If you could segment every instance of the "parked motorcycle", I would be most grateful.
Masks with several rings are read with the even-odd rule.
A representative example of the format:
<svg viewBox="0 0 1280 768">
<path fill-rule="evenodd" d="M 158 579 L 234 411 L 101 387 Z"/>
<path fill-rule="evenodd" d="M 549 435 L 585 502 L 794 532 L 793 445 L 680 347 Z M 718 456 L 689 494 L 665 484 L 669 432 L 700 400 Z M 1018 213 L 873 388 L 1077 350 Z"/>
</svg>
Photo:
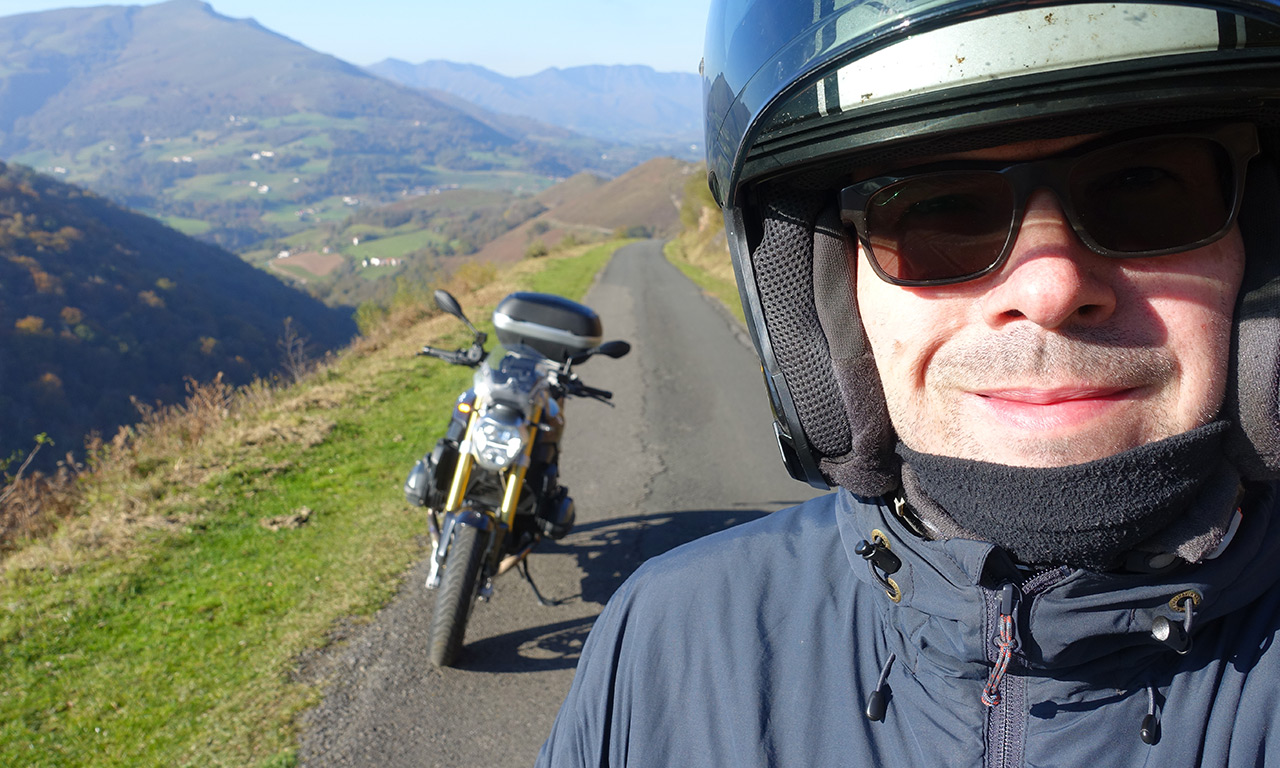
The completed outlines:
<svg viewBox="0 0 1280 768">
<path fill-rule="evenodd" d="M 434 298 L 440 309 L 462 320 L 475 336 L 469 348 L 451 351 L 424 346 L 420 354 L 476 369 L 472 387 L 458 397 L 445 436 L 413 468 L 403 488 L 408 502 L 426 508 L 434 551 L 426 586 L 437 594 L 428 639 L 428 657 L 435 666 L 449 666 L 457 659 L 474 602 L 489 600 L 495 578 L 516 567 L 541 604 L 548 605 L 529 573 L 527 557 L 544 536 L 559 540 L 571 530 L 575 517 L 574 503 L 559 480 L 560 440 L 564 426 L 564 404 L 567 396 L 586 397 L 609 403 L 612 393 L 583 384 L 572 369 L 596 355 L 621 358 L 631 350 L 627 341 L 601 342 L 601 321 L 591 308 L 551 294 L 520 292 L 505 297 L 494 310 L 493 323 L 503 351 L 486 357 L 487 334 L 475 329 L 453 296 L 439 289 Z"/>
</svg>

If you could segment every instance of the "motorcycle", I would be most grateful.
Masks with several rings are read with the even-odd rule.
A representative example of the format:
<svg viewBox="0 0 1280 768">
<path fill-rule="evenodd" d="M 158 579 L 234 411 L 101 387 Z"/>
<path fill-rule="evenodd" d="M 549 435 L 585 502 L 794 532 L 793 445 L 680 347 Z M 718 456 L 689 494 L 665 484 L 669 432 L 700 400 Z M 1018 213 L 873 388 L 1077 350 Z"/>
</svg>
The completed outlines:
<svg viewBox="0 0 1280 768">
<path fill-rule="evenodd" d="M 426 508 L 433 549 L 426 587 L 437 595 L 428 637 L 428 657 L 436 667 L 452 666 L 458 655 L 475 602 L 491 598 L 494 579 L 516 567 L 541 605 L 554 605 L 543 597 L 529 573 L 527 557 L 544 536 L 557 541 L 569 532 L 575 520 L 574 502 L 559 480 L 560 441 L 564 426 L 564 404 L 567 397 L 586 397 L 610 404 L 612 393 L 585 385 L 572 369 L 598 354 L 617 359 L 631 351 L 627 341 L 601 342 L 601 323 L 596 313 L 584 305 L 550 294 L 519 292 L 508 295 L 495 307 L 493 322 L 502 351 L 487 356 L 484 346 L 489 337 L 474 326 L 451 294 L 438 289 L 433 297 L 441 310 L 461 320 L 474 335 L 470 347 L 451 351 L 425 346 L 418 354 L 477 369 L 471 387 L 457 398 L 445 436 L 413 467 L 403 487 L 408 502 Z"/>
</svg>

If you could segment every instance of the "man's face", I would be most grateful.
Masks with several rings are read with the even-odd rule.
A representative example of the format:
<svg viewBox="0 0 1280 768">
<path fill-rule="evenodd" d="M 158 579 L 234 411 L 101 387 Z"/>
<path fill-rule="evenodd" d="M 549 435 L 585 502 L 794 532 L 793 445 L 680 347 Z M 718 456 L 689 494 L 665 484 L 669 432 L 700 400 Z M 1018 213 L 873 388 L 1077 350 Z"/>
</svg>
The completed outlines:
<svg viewBox="0 0 1280 768">
<path fill-rule="evenodd" d="M 1017 466 L 1050 467 L 1088 462 L 1192 429 L 1214 419 L 1224 397 L 1233 307 L 1243 274 L 1244 254 L 1238 228 L 1209 246 L 1170 255 L 1121 259 L 1096 255 L 1078 240 L 1053 193 L 1043 189 L 1032 192 L 1014 248 L 1001 268 L 975 280 L 946 286 L 900 287 L 879 279 L 861 252 L 856 287 L 861 316 L 882 381 L 891 419 L 901 439 L 915 451 Z M 1024 143 L 945 157 L 1018 161 L 1053 155 L 1085 140 L 1081 138 Z"/>
</svg>

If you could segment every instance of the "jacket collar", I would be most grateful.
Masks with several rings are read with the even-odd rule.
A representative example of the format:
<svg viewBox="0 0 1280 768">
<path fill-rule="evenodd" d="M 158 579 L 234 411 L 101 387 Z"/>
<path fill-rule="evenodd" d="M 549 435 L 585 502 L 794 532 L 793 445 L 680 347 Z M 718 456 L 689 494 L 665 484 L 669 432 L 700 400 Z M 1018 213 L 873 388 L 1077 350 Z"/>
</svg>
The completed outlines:
<svg viewBox="0 0 1280 768">
<path fill-rule="evenodd" d="M 1184 616 L 1169 605 L 1173 597 L 1193 593 L 1198 596 L 1192 633 L 1248 605 L 1280 580 L 1280 521 L 1275 520 L 1275 486 L 1253 486 L 1243 506 L 1239 530 L 1219 557 L 1194 565 L 1180 563 L 1160 573 L 1136 574 L 1063 569 L 1031 580 L 1016 619 L 1021 643 L 1019 661 L 1029 668 L 1058 676 L 1107 675 L 1108 684 L 1121 686 L 1157 655 L 1173 653 L 1150 635 L 1157 616 L 1181 623 Z M 888 624 L 898 630 L 890 640 L 891 649 L 953 673 L 966 674 L 970 665 L 987 663 L 991 610 L 1001 582 L 1025 583 L 1032 575 L 1018 570 L 1002 550 L 989 543 L 963 539 L 928 541 L 911 532 L 884 499 L 862 499 L 840 490 L 836 505 L 837 522 L 846 556 L 858 579 L 867 582 L 884 602 Z M 890 577 L 902 596 L 896 603 L 890 600 L 866 560 L 855 552 L 858 542 L 872 540 L 873 531 L 879 531 L 902 566 Z"/>
</svg>

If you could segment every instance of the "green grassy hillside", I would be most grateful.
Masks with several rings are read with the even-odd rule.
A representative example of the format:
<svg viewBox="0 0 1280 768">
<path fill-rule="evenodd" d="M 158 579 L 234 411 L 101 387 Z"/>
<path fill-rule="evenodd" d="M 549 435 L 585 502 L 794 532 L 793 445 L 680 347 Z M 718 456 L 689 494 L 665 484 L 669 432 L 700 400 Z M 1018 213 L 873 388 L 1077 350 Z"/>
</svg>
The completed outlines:
<svg viewBox="0 0 1280 768">
<path fill-rule="evenodd" d="M 4 559 L 0 592 L 0 764 L 31 766 L 292 766 L 298 713 L 319 701 L 320 689 L 296 675 L 301 659 L 389 600 L 407 566 L 421 556 L 426 521 L 400 497 L 404 474 L 444 427 L 451 401 L 469 380 L 469 371 L 412 356 L 423 342 L 448 346 L 466 341 L 455 319 L 429 316 L 411 295 L 396 305 L 385 324 L 295 385 L 288 388 L 201 386 L 184 406 L 161 412 L 98 449 L 83 476 L 64 492 L 70 515 L 54 534 L 27 541 Z M 514 289 L 545 290 L 579 299 L 616 247 L 617 242 L 524 261 L 500 273 L 478 266 L 458 272 L 450 286 L 473 318 L 484 317 L 502 296 Z"/>
</svg>

